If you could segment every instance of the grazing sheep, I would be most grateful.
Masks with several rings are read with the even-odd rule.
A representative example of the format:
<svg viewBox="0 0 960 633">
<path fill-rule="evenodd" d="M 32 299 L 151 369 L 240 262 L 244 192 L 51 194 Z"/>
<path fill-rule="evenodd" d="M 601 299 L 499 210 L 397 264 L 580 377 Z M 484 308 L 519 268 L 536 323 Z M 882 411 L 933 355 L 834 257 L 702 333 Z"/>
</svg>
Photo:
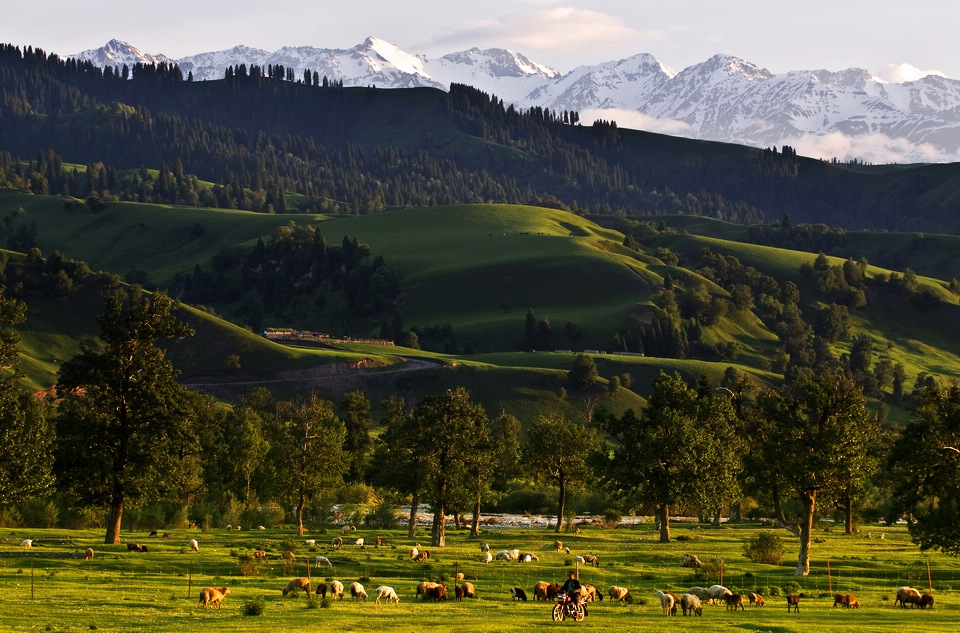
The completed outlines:
<svg viewBox="0 0 960 633">
<path fill-rule="evenodd" d="M 675 616 L 679 607 L 679 597 L 676 593 L 667 591 L 669 592 L 663 592 L 668 594 L 672 597 L 674 601 L 673 606 L 671 610 L 671 615 Z"/>
<path fill-rule="evenodd" d="M 174 536 L 170 533 L 164 532 L 166 533 L 163 533 L 161 538 L 165 539 L 169 539 L 173 537 Z"/>
<path fill-rule="evenodd" d="M 382 597 L 385 601 L 394 601 L 395 603 L 399 603 L 399 598 L 394 589 L 388 586 L 379 586 L 377 589 L 377 596 L 375 600 L 375 603 L 379 604 Z"/>
<path fill-rule="evenodd" d="M 517 587 L 513 587 L 510 591 L 512 599 L 523 601 L 527 601 L 527 596 L 523 589 Z"/>
<path fill-rule="evenodd" d="M 288 550 L 283 552 L 282 556 L 283 560 L 289 562 L 287 563 L 292 563 L 296 561 L 296 554 Z"/>
<path fill-rule="evenodd" d="M 95 554 L 94 550 L 91 548 L 87 548 L 87 549 L 84 554 L 83 560 L 86 561 L 92 560 L 94 558 Z"/>
<path fill-rule="evenodd" d="M 308 596 L 311 592 L 311 583 L 309 579 L 301 577 L 290 580 L 282 591 L 282 595 L 285 596 L 291 592 L 304 591 Z"/>
<path fill-rule="evenodd" d="M 332 545 L 334 549 L 339 549 L 343 546 L 343 541 L 342 537 L 336 537 L 332 539 L 331 544 Z"/>
<path fill-rule="evenodd" d="M 766 605 L 763 598 L 760 594 L 754 593 L 749 593 L 748 598 L 751 605 L 757 604 L 755 606 L 762 607 Z"/>
<path fill-rule="evenodd" d="M 199 597 L 198 608 L 207 608 L 208 604 L 216 606 L 216 608 L 221 609 L 223 599 L 230 593 L 229 588 L 225 587 L 216 588 L 208 587 L 201 590 Z"/>
<path fill-rule="evenodd" d="M 192 539 L 189 541 L 189 545 L 192 551 L 198 552 L 199 548 L 198 543 L 196 539 Z"/>
<path fill-rule="evenodd" d="M 934 602 L 934 596 L 929 593 L 924 593 L 921 597 L 917 604 L 920 609 L 924 609 L 929 606 L 932 610 Z M 859 603 L 855 606 L 859 607 Z M 854 606 L 853 604 L 848 606 Z M 854 597 L 854 601 L 856 600 Z"/>
<path fill-rule="evenodd" d="M 310 547 L 314 547 L 316 544 L 316 540 L 314 539 L 308 539 L 304 541 L 306 545 Z"/>
<path fill-rule="evenodd" d="M 583 559 L 586 564 L 591 564 L 597 567 L 600 565 L 599 560 L 596 556 L 590 555 L 583 555 Z"/>
<path fill-rule="evenodd" d="M 325 599 L 327 591 L 327 586 L 323 581 L 318 581 L 313 587 L 314 595 L 318 595 Z"/>
<path fill-rule="evenodd" d="M 539 581 L 534 585 L 533 592 L 534 597 L 536 601 L 547 601 L 547 589 L 550 584 L 544 581 Z"/>
<path fill-rule="evenodd" d="M 135 551 L 139 552 L 143 551 L 143 547 L 135 543 L 128 543 L 127 546 L 127 550 L 130 551 Z"/>
<path fill-rule="evenodd" d="M 490 551 L 490 547 L 488 543 L 484 542 L 481 542 L 480 547 L 481 552 L 485 552 L 485 553 Z"/>
<path fill-rule="evenodd" d="M 578 564 L 585 564 L 585 558 L 579 555 L 574 557 L 574 562 Z"/>
<path fill-rule="evenodd" d="M 622 586 L 613 585 L 608 588 L 607 593 L 611 600 L 618 601 L 632 602 L 633 599 L 628 590 Z"/>
<path fill-rule="evenodd" d="M 501 561 L 511 561 L 511 556 L 509 550 L 500 550 L 496 555 L 496 560 Z"/>
<path fill-rule="evenodd" d="M 264 560 L 266 557 L 266 552 L 263 550 L 259 550 L 254 552 L 253 556 L 254 560 L 259 561 Z"/>
<path fill-rule="evenodd" d="M 464 588 L 460 585 L 455 585 L 455 602 L 461 602 L 465 594 Z"/>
<path fill-rule="evenodd" d="M 669 593 L 665 593 L 659 590 L 655 590 L 654 594 L 660 601 L 665 616 L 673 615 L 675 603 L 673 596 Z"/>
<path fill-rule="evenodd" d="M 702 568 L 704 564 L 700 560 L 697 556 L 689 554 L 684 554 L 683 560 L 681 566 L 688 568 Z"/>
<path fill-rule="evenodd" d="M 474 585 L 470 582 L 463 582 L 462 585 L 464 597 L 469 598 L 476 598 L 476 590 Z"/>
<path fill-rule="evenodd" d="M 910 603 L 912 607 L 920 602 L 921 596 L 919 591 L 911 587 L 904 586 L 899 588 L 898 587 L 894 604 L 895 607 L 899 601 L 902 608 L 905 608 L 906 603 Z"/>
<path fill-rule="evenodd" d="M 317 556 L 315 560 L 315 567 L 319 568 L 320 566 L 332 567 L 332 563 L 327 557 L 323 556 Z"/>
<path fill-rule="evenodd" d="M 416 562 L 422 562 L 427 560 L 430 556 L 428 550 L 422 550 L 412 559 Z"/>
<path fill-rule="evenodd" d="M 355 545 L 359 547 L 363 547 L 365 544 L 364 540 L 362 537 L 357 539 L 356 538 Z"/>
<path fill-rule="evenodd" d="M 786 600 L 789 614 L 792 606 L 795 612 L 798 613 L 799 609 L 799 605 L 800 599 L 805 597 L 805 594 L 801 593 L 800 594 L 787 596 Z"/>
<path fill-rule="evenodd" d="M 699 597 L 690 593 L 685 593 L 680 598 L 680 603 L 684 617 L 685 616 L 696 614 L 698 616 L 702 616 L 702 604 Z"/>
<path fill-rule="evenodd" d="M 344 592 L 344 588 L 342 583 L 338 580 L 332 580 L 330 587 L 331 598 L 336 600 L 337 599 L 342 600 Z"/>
<path fill-rule="evenodd" d="M 560 593 L 562 589 L 562 585 L 558 583 L 553 583 L 547 586 L 547 594 L 548 600 L 555 600 Z"/>
<path fill-rule="evenodd" d="M 493 559 L 493 557 L 489 551 L 482 553 L 481 559 L 484 563 L 489 564 Z"/>
<path fill-rule="evenodd" d="M 266 530 L 265 526 L 261 525 L 259 525 L 257 529 L 260 530 Z"/>
<path fill-rule="evenodd" d="M 412 560 L 416 560 L 419 553 L 418 547 L 415 546 L 411 548 L 410 553 L 410 557 Z"/>
<path fill-rule="evenodd" d="M 149 533 L 148 538 L 158 538 L 158 535 L 157 530 L 153 530 Z"/>
<path fill-rule="evenodd" d="M 711 599 L 711 595 L 709 590 L 702 587 L 697 586 L 689 588 L 688 593 L 696 596 L 703 602 L 707 602 Z"/>
<path fill-rule="evenodd" d="M 423 593 L 426 598 L 426 591 L 434 587 L 438 586 L 438 583 L 430 581 L 422 581 L 417 585 L 415 599 Z"/>
<path fill-rule="evenodd" d="M 741 610 L 745 610 L 742 596 L 738 594 L 734 594 L 730 593 L 723 596 L 723 600 L 725 601 L 727 610 L 732 610 L 736 611 L 738 606 Z"/>
<path fill-rule="evenodd" d="M 560 552 L 563 548 L 563 544 L 561 541 L 557 540 L 554 544 L 554 549 L 556 552 Z"/>
<path fill-rule="evenodd" d="M 568 545 L 567 547 L 563 548 L 565 549 L 565 552 L 568 556 L 570 553 L 570 549 Z"/>
<path fill-rule="evenodd" d="M 226 531 L 231 531 L 233 529 L 231 524 L 226 525 Z"/>
<path fill-rule="evenodd" d="M 349 526 L 343 526 L 341 530 L 343 534 L 347 534 L 356 528 Z"/>
<path fill-rule="evenodd" d="M 436 586 L 427 589 L 425 593 L 425 599 L 429 598 L 437 602 L 447 599 L 447 592 L 445 586 L 441 584 L 437 584 Z"/>
<path fill-rule="evenodd" d="M 603 593 L 598 590 L 596 586 L 590 583 L 582 583 L 581 586 L 580 592 L 583 602 L 602 601 L 603 599 Z"/>
<path fill-rule="evenodd" d="M 509 551 L 510 556 L 510 560 L 511 560 L 515 561 L 519 559 L 520 554 L 520 550 L 518 549 L 514 549 Z"/>
<path fill-rule="evenodd" d="M 368 596 L 365 591 L 363 586 L 357 582 L 352 582 L 349 589 L 353 600 L 363 599 L 361 600 L 366 601 Z"/>
<path fill-rule="evenodd" d="M 532 561 L 539 562 L 539 558 L 536 554 L 525 552 L 521 552 L 518 558 L 518 561 L 523 562 L 530 562 Z"/>
<path fill-rule="evenodd" d="M 710 601 L 713 603 L 718 603 L 724 599 L 724 596 L 729 595 L 733 592 L 726 588 L 721 585 L 712 585 L 708 590 L 710 594 Z"/>
</svg>

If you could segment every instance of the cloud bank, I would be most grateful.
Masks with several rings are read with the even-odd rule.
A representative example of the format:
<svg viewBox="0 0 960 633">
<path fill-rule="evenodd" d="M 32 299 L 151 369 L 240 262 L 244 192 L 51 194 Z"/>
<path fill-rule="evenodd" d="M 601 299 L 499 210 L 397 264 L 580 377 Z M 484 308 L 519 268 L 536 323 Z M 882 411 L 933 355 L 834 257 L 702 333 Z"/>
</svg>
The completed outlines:
<svg viewBox="0 0 960 633">
<path fill-rule="evenodd" d="M 908 63 L 900 63 L 898 64 L 888 64 L 881 69 L 876 76 L 883 80 L 892 83 L 902 83 L 916 81 L 930 75 L 946 77 L 946 75 L 940 71 L 936 70 L 922 70 Z"/>
</svg>

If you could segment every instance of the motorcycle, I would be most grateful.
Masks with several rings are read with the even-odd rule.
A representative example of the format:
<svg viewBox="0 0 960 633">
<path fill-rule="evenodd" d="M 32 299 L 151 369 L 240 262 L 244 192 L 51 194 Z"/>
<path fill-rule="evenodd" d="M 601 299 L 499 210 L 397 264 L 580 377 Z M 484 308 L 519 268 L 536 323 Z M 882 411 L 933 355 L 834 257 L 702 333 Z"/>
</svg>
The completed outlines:
<svg viewBox="0 0 960 633">
<path fill-rule="evenodd" d="M 585 611 L 584 607 L 580 601 L 573 598 L 567 594 L 560 594 L 552 612 L 552 617 L 554 621 L 562 621 L 568 617 L 573 619 L 578 622 L 583 620 L 585 616 Z"/>
</svg>

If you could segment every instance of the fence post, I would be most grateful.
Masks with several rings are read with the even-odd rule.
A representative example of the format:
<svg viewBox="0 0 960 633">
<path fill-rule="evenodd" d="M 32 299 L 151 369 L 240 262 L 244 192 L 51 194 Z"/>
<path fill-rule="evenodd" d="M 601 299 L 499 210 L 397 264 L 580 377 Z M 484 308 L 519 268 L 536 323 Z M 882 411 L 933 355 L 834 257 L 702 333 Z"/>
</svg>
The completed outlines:
<svg viewBox="0 0 960 633">
<path fill-rule="evenodd" d="M 833 592 L 832 583 L 831 566 L 831 562 L 829 558 L 827 561 L 827 570 L 829 585 L 829 592 L 832 596 Z"/>
<path fill-rule="evenodd" d="M 189 566 L 188 581 L 188 593 L 187 598 L 190 598 L 192 594 L 192 575 L 193 563 L 192 560 Z"/>
</svg>

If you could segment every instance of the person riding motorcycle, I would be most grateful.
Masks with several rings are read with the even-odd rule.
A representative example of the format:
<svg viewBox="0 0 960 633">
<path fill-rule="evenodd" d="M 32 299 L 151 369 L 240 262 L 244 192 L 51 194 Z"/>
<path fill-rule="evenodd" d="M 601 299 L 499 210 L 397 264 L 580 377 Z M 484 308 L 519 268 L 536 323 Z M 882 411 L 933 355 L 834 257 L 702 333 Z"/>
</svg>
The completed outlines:
<svg viewBox="0 0 960 633">
<path fill-rule="evenodd" d="M 570 571 L 568 575 L 568 578 L 562 586 L 560 592 L 567 595 L 573 601 L 578 604 L 580 604 L 584 611 L 584 615 L 587 615 L 586 604 L 581 593 L 581 583 L 576 577 L 576 572 Z"/>
</svg>

